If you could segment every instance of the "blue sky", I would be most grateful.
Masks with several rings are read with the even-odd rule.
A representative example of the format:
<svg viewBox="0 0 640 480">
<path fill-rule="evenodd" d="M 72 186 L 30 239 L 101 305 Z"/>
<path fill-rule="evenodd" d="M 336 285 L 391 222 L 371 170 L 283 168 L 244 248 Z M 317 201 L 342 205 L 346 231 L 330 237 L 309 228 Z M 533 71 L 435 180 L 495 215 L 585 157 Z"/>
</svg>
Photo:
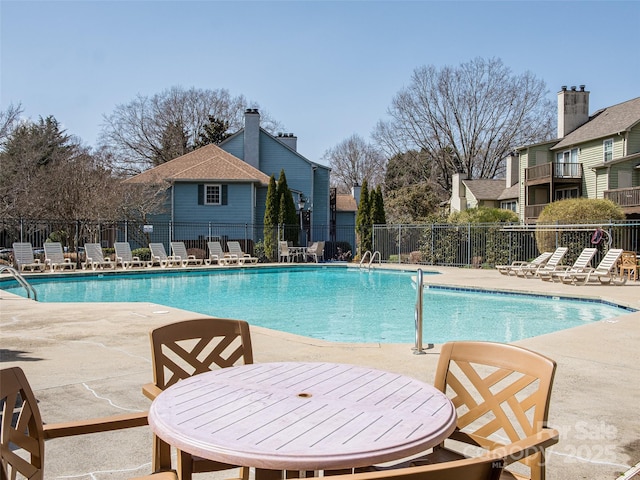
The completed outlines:
<svg viewBox="0 0 640 480">
<path fill-rule="evenodd" d="M 325 151 L 355 133 L 367 139 L 378 121 L 384 118 L 393 96 L 409 82 L 414 69 L 424 65 L 457 65 L 477 57 L 498 57 L 516 74 L 530 71 L 545 82 L 553 102 L 561 86 L 585 85 L 590 94 L 591 111 L 640 96 L 640 59 L 638 36 L 640 1 L 501 2 L 364 1 L 0 1 L 0 109 L 21 102 L 26 117 L 55 116 L 69 132 L 95 147 L 104 114 L 110 114 L 118 104 L 127 104 L 139 94 L 151 96 L 173 86 L 213 89 L 223 88 L 254 101 L 298 137 L 298 151 L 313 161 L 320 161 Z"/>
</svg>

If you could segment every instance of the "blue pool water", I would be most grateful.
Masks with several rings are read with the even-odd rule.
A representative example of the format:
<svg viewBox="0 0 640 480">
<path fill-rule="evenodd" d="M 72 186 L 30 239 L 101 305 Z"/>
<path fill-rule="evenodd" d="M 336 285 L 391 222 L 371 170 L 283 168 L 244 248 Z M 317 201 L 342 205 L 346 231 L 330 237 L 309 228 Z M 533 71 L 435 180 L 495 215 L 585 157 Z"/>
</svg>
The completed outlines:
<svg viewBox="0 0 640 480">
<path fill-rule="evenodd" d="M 330 341 L 351 342 L 411 343 L 415 341 L 414 318 L 416 291 L 411 279 L 414 272 L 321 268 L 236 269 L 209 271 L 173 272 L 91 276 L 71 278 L 36 278 L 30 281 L 37 291 L 39 300 L 47 302 L 151 302 L 214 316 L 243 319 L 254 325 Z M 452 340 L 469 339 L 510 342 L 624 314 L 629 311 L 606 303 L 509 294 L 496 294 L 432 287 L 426 289 L 423 302 L 424 320 L 424 343 L 441 343 Z M 24 289 L 2 287 L 17 294 L 25 295 Z"/>
</svg>

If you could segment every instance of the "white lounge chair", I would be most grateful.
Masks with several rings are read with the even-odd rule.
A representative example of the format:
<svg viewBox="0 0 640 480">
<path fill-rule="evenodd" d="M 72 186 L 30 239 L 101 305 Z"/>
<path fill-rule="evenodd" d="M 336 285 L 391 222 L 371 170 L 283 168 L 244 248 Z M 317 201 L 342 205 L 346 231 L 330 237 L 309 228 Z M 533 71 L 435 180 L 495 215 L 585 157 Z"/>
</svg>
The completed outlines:
<svg viewBox="0 0 640 480">
<path fill-rule="evenodd" d="M 45 260 L 45 264 L 49 267 L 51 271 L 60 270 L 62 271 L 66 269 L 72 270 L 76 270 L 76 264 L 72 262 L 70 258 L 65 258 L 62 246 L 60 242 L 44 242 Z"/>
<path fill-rule="evenodd" d="M 104 257 L 101 245 L 98 243 L 85 243 L 84 247 L 85 249 L 85 261 L 82 265 L 83 269 L 91 268 L 94 270 L 99 269 L 110 268 L 115 269 L 116 264 L 109 259 Z"/>
<path fill-rule="evenodd" d="M 515 261 L 508 265 L 496 265 L 496 269 L 502 274 L 509 275 L 515 275 L 517 270 L 525 266 L 529 267 L 542 265 L 548 261 L 553 254 L 553 252 L 543 252 L 537 257 L 533 260 L 529 262 L 527 261 Z"/>
<path fill-rule="evenodd" d="M 123 269 L 135 267 L 146 267 L 150 266 L 150 262 L 141 260 L 138 256 L 133 256 L 129 242 L 115 242 L 114 245 L 116 257 L 116 266 L 121 265 Z"/>
<path fill-rule="evenodd" d="M 45 270 L 46 264 L 41 262 L 40 259 L 34 258 L 33 249 L 31 243 L 27 242 L 17 242 L 12 244 L 14 258 L 16 266 L 19 271 L 23 271 L 27 270 L 32 272 L 39 271 L 41 272 Z"/>
<path fill-rule="evenodd" d="M 623 249 L 610 249 L 603 258 L 596 268 L 586 268 L 582 271 L 578 272 L 569 272 L 557 275 L 557 278 L 564 283 L 570 283 L 576 285 L 584 285 L 591 281 L 597 280 L 602 284 L 609 284 L 622 285 L 626 283 L 627 277 L 619 274 L 617 263 L 623 253 Z"/>
<path fill-rule="evenodd" d="M 164 247 L 163 243 L 150 243 L 149 246 L 151 254 L 151 266 L 158 264 L 162 268 L 177 266 L 181 266 L 181 260 L 177 259 L 172 256 L 168 256 Z"/>
<path fill-rule="evenodd" d="M 305 255 L 308 261 L 310 257 L 314 259 L 315 263 L 318 263 L 318 258 L 324 259 L 323 254 L 324 256 L 324 247 L 325 241 L 319 241 L 317 242 L 313 242 L 312 245 L 307 248 Z"/>
<path fill-rule="evenodd" d="M 227 246 L 231 255 L 236 255 L 239 261 L 241 266 L 247 262 L 254 264 L 258 262 L 258 258 L 254 257 L 249 254 L 243 252 L 238 241 L 228 241 Z"/>
<path fill-rule="evenodd" d="M 548 281 L 552 280 L 554 281 L 558 280 L 557 276 L 562 274 L 583 272 L 582 271 L 589 267 L 591 261 L 597 250 L 596 248 L 585 248 L 576 260 L 572 266 L 564 265 L 559 265 L 552 269 L 543 268 L 538 273 L 538 277 L 544 281 Z"/>
<path fill-rule="evenodd" d="M 514 270 L 516 275 L 528 278 L 532 278 L 537 277 L 542 270 L 552 270 L 559 265 L 568 250 L 568 247 L 558 247 L 547 261 L 538 265 L 524 265 L 519 268 Z"/>
<path fill-rule="evenodd" d="M 225 253 L 219 241 L 210 241 L 207 243 L 209 251 L 209 259 L 207 260 L 208 264 L 229 265 L 238 264 L 239 260 L 237 255 L 233 255 L 229 253 Z"/>
<path fill-rule="evenodd" d="M 186 247 L 184 243 L 185 242 L 178 241 L 174 242 L 171 242 L 171 247 L 172 253 L 174 258 L 180 260 L 183 267 L 191 265 L 198 266 L 203 264 L 203 260 L 198 258 L 194 255 L 188 255 Z"/>
</svg>

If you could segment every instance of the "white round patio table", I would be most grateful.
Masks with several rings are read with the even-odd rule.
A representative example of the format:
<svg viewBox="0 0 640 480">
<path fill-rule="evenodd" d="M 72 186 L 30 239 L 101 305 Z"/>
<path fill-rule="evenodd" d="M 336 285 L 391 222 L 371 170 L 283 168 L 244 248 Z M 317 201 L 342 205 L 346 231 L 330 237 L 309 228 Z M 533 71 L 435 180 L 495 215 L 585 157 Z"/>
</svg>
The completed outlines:
<svg viewBox="0 0 640 480">
<path fill-rule="evenodd" d="M 190 454 L 235 465 L 274 470 L 325 470 L 359 467 L 400 459 L 426 450 L 448 437 L 455 428 L 456 420 L 455 408 L 449 399 L 434 387 L 411 377 L 360 366 L 330 363 L 281 362 L 237 366 L 200 374 L 179 382 L 164 391 L 153 401 L 149 413 L 149 424 L 154 433 L 166 442 Z"/>
</svg>

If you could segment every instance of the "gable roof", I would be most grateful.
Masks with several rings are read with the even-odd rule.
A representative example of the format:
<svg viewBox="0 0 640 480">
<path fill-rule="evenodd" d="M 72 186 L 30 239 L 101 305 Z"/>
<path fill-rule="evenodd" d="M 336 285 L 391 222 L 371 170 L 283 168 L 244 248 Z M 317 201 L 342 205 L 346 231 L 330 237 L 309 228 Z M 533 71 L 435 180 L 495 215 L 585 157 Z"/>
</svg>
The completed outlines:
<svg viewBox="0 0 640 480">
<path fill-rule="evenodd" d="M 242 182 L 259 183 L 266 186 L 269 182 L 269 176 L 213 144 L 210 144 L 143 172 L 125 181 L 132 183 L 150 183 L 157 184 L 163 181 L 177 182 L 198 181 L 207 181 Z"/>
<path fill-rule="evenodd" d="M 479 179 L 475 180 L 461 180 L 465 186 L 473 195 L 478 200 L 497 200 L 505 189 L 505 179 Z"/>
<path fill-rule="evenodd" d="M 520 187 L 519 183 L 517 183 L 512 186 L 508 188 L 505 188 L 502 193 L 498 196 L 497 200 L 505 200 L 518 199 L 520 194 Z"/>
<path fill-rule="evenodd" d="M 296 150 L 292 148 L 277 137 L 273 135 L 263 128 L 259 126 L 259 131 L 260 135 L 264 134 L 265 136 L 273 141 L 277 142 L 278 145 L 289 151 L 295 155 L 300 159 L 312 166 L 319 168 L 322 168 L 327 170 L 331 170 L 331 168 L 327 166 L 310 160 L 301 154 Z M 229 142 L 236 137 L 244 135 L 245 128 L 242 128 L 228 137 L 219 144 L 223 145 Z"/>
<path fill-rule="evenodd" d="M 603 109 L 597 112 L 583 125 L 567 135 L 554 146 L 550 150 L 554 150 L 569 147 L 586 141 L 614 135 L 628 130 L 640 122 L 640 97 Z"/>
<path fill-rule="evenodd" d="M 344 212 L 357 212 L 357 205 L 355 199 L 352 195 L 348 194 L 336 194 L 336 210 Z"/>
</svg>

